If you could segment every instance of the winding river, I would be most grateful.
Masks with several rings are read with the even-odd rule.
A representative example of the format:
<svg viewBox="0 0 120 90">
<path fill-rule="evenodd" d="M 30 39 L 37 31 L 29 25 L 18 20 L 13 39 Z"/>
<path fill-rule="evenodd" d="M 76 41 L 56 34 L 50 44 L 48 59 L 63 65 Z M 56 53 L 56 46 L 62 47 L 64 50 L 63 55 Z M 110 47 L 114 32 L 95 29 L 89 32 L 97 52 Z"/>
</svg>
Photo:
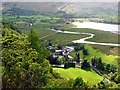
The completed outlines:
<svg viewBox="0 0 120 90">
<path fill-rule="evenodd" d="M 83 23 L 77 22 L 73 22 L 72 25 L 73 23 L 76 27 L 77 28 L 88 28 L 100 30 L 104 31 L 108 31 L 113 32 L 113 33 L 118 31 L 118 25 L 106 24 L 102 23 L 88 22 Z M 91 33 L 84 33 L 76 32 L 64 31 L 51 29 L 54 31 L 58 33 L 62 33 L 73 34 L 82 34 L 89 35 L 89 37 L 81 38 L 82 39 L 72 41 L 73 43 L 77 43 L 92 44 L 100 45 L 113 46 L 120 46 L 120 44 L 108 43 L 101 43 L 89 41 L 87 41 L 87 39 L 94 38 L 95 35 Z"/>
</svg>

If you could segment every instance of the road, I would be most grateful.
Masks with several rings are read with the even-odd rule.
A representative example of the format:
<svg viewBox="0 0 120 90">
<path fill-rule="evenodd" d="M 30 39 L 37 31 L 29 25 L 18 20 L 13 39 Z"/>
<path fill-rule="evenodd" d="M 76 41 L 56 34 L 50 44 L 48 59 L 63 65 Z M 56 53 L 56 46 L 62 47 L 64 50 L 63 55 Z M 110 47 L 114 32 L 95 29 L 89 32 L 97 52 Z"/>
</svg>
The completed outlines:
<svg viewBox="0 0 120 90">
<path fill-rule="evenodd" d="M 93 70 L 97 72 L 100 76 L 103 76 L 103 74 L 98 70 L 90 63 L 91 68 L 93 68 Z M 106 77 L 105 76 L 105 80 L 109 83 L 112 82 Z"/>
<path fill-rule="evenodd" d="M 41 39 L 43 39 L 47 37 L 57 33 L 56 31 L 55 33 L 49 34 L 40 38 Z"/>
<path fill-rule="evenodd" d="M 108 43 L 101 43 L 89 41 L 85 41 L 88 39 L 90 39 L 94 37 L 95 35 L 91 33 L 85 33 L 75 32 L 65 31 L 50 29 L 58 33 L 62 33 L 71 34 L 78 34 L 91 35 L 89 36 L 84 38 L 80 38 L 82 39 L 71 41 L 74 43 L 79 43 L 92 44 L 100 45 L 111 46 L 120 46 L 120 44 Z"/>
</svg>

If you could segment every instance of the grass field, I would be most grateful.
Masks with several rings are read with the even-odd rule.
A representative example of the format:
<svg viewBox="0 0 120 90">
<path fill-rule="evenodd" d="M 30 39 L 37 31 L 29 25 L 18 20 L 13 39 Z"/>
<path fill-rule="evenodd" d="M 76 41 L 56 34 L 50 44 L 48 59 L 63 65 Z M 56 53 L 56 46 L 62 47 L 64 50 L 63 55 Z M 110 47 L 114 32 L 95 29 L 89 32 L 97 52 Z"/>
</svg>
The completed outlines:
<svg viewBox="0 0 120 90">
<path fill-rule="evenodd" d="M 112 64 L 116 65 L 117 63 L 116 59 L 118 56 L 111 55 L 107 55 L 99 50 L 93 49 L 93 47 L 89 45 L 86 44 L 85 47 L 88 51 L 89 55 L 85 57 L 85 59 L 90 60 L 91 60 L 91 58 L 95 56 L 96 57 L 101 57 L 103 62 L 105 63 Z M 80 53 L 81 58 L 83 58 L 83 54 L 81 50 Z M 74 52 L 70 54 L 73 56 L 75 56 L 76 53 Z"/>
<path fill-rule="evenodd" d="M 74 79 L 78 77 L 84 78 L 83 79 L 87 84 L 87 81 L 89 85 L 94 85 L 99 82 L 103 80 L 103 77 L 99 76 L 96 72 L 91 69 L 91 71 L 81 70 L 83 69 L 77 68 L 71 68 L 67 69 L 59 68 L 54 68 L 52 69 L 60 73 L 61 75 L 61 76 L 65 77 L 69 79 L 71 78 Z"/>
<path fill-rule="evenodd" d="M 41 28 L 39 29 L 35 29 L 38 33 L 40 37 L 40 38 L 47 35 L 54 33 L 55 32 L 46 28 Z M 21 32 L 26 34 L 29 35 L 31 29 L 26 29 L 28 30 L 21 30 Z"/>
<path fill-rule="evenodd" d="M 59 29 L 67 30 L 67 31 L 75 31 L 75 32 L 81 32 L 81 33 L 92 33 L 95 34 L 95 37 L 91 39 L 89 39 L 90 41 L 95 41 L 95 42 L 120 43 L 120 42 L 118 42 L 118 38 L 119 36 L 110 32 L 107 32 L 108 31 L 94 30 L 95 29 L 81 28 L 81 29 L 80 28 L 73 28 L 74 26 L 73 24 L 66 24 L 58 21 L 62 19 L 63 20 L 63 18 L 52 18 L 47 16 L 42 16 L 42 15 L 40 15 L 36 17 L 33 16 L 33 17 L 30 17 L 29 16 L 27 18 L 31 18 L 31 20 L 33 20 L 33 17 L 35 18 L 35 23 L 34 23 L 34 26 L 32 28 L 38 29 L 41 34 L 41 36 L 44 35 L 45 32 L 44 32 L 44 29 L 46 29 L 46 28 L 50 28 L 50 27 L 57 27 Z M 24 19 L 25 17 L 21 17 L 21 21 L 16 22 L 18 25 L 20 25 L 21 27 L 24 26 L 24 24 L 29 23 L 24 21 L 22 21 L 22 18 Z M 22 30 L 23 30 L 23 32 L 27 32 L 27 31 L 25 31 L 26 29 L 24 29 L 24 27 L 23 28 Z M 41 21 L 41 20 L 45 20 L 45 21 Z M 43 29 L 43 30 L 39 30 L 39 29 Z M 49 32 L 49 31 L 46 31 L 46 32 Z M 80 39 L 79 37 L 78 39 Z M 72 38 L 70 37 L 70 38 Z M 44 29 L 43 28 L 44 28 Z M 73 37 L 74 38 L 74 37 Z"/>
<path fill-rule="evenodd" d="M 51 35 L 43 39 L 44 40 L 50 40 L 54 43 L 56 43 L 61 45 L 65 44 L 64 45 L 71 43 L 74 39 L 75 40 L 89 36 L 90 35 L 81 35 L 69 34 L 57 33 L 52 35 L 49 34 L 55 33 L 55 32 L 46 28 L 42 28 L 38 29 L 35 29 L 38 33 L 40 37 L 40 38 L 46 36 L 47 35 Z M 30 31 L 30 29 L 28 30 L 22 30 L 20 31 L 26 34 L 29 35 Z"/>
<path fill-rule="evenodd" d="M 61 45 L 62 44 L 63 45 L 64 44 L 65 45 L 70 43 L 74 40 L 79 40 L 77 39 L 83 38 L 88 36 L 90 35 L 80 35 L 70 34 L 59 33 L 52 35 L 48 37 L 44 38 L 44 40 L 52 40 L 52 42 L 57 43 Z"/>
<path fill-rule="evenodd" d="M 93 48 L 101 51 L 107 54 L 108 55 L 118 55 L 120 52 L 119 53 L 120 47 L 110 46 L 97 45 L 91 45 Z"/>
<path fill-rule="evenodd" d="M 27 22 L 21 21 L 17 22 L 14 22 L 18 25 L 23 25 L 27 24 Z"/>
<path fill-rule="evenodd" d="M 29 28 L 25 25 L 29 23 L 30 22 L 25 21 L 22 21 L 27 18 L 28 20 L 29 21 L 31 19 L 32 20 L 36 19 L 35 20 L 34 24 L 32 28 L 36 29 L 40 36 L 40 38 L 47 35 L 54 33 L 54 32 L 48 29 L 49 28 L 53 26 L 54 28 L 54 26 L 60 29 L 70 31 L 89 33 L 94 33 L 95 35 L 95 37 L 91 39 L 89 39 L 89 41 L 100 42 L 115 43 L 119 43 L 118 40 L 118 38 L 119 36 L 115 34 L 109 32 L 97 30 L 84 28 L 80 29 L 81 28 L 72 28 L 75 26 L 72 24 L 67 24 L 59 22 L 56 22 L 63 18 L 52 18 L 48 16 L 40 15 L 36 16 L 32 15 L 34 16 L 21 16 L 21 20 L 16 21 L 15 19 L 16 25 L 19 29 L 20 27 L 21 32 L 25 33 L 25 34 L 29 35 L 30 31 L 31 28 Z M 71 43 L 71 41 L 79 39 L 88 35 L 80 35 L 64 34 L 55 34 L 53 35 L 52 35 L 44 39 L 45 40 L 50 40 L 50 39 L 54 42 L 52 43 L 57 43 L 63 45 L 61 44 L 65 45 Z M 111 52 L 112 50 L 115 51 L 113 47 L 111 49 L 111 46 L 107 46 L 95 45 L 90 45 L 92 46 L 96 49 L 98 49 L 106 53 L 107 54 L 112 54 Z M 41 20 L 48 20 L 45 22 L 41 22 Z M 13 20 L 14 18 L 15 17 L 11 17 L 10 20 L 12 19 Z M 9 18 L 5 18 L 9 20 Z"/>
<path fill-rule="evenodd" d="M 85 28 L 74 28 L 70 29 L 66 29 L 67 31 L 71 31 L 85 33 L 91 33 L 95 34 L 95 37 L 90 39 L 89 40 L 89 41 L 102 42 L 113 43 L 120 43 L 120 42 L 118 42 L 118 38 L 119 36 L 110 32 L 106 31 L 97 30 Z"/>
</svg>

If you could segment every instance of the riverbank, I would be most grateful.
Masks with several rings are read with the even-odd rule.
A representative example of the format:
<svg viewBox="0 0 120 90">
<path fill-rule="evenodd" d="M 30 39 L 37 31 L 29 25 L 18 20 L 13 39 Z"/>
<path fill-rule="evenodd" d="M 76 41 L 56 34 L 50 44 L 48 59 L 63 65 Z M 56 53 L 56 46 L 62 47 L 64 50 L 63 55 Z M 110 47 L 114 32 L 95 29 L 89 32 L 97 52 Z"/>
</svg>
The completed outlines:
<svg viewBox="0 0 120 90">
<path fill-rule="evenodd" d="M 119 33 L 118 30 L 118 26 L 120 25 L 110 24 L 103 23 L 93 22 L 73 22 L 71 23 L 77 27 L 74 28 L 87 28 L 99 30 L 106 31 L 110 31 L 110 32 L 118 34 Z"/>
<path fill-rule="evenodd" d="M 81 38 L 82 39 L 71 41 L 74 43 L 78 43 L 91 44 L 101 45 L 112 46 L 120 46 L 120 44 L 108 43 L 101 43 L 89 41 L 85 41 L 88 39 L 90 39 L 94 37 L 95 35 L 91 33 L 86 33 L 74 32 L 66 31 L 58 30 L 50 29 L 58 33 L 62 33 L 71 34 L 82 34 L 91 35 L 89 37 Z"/>
</svg>

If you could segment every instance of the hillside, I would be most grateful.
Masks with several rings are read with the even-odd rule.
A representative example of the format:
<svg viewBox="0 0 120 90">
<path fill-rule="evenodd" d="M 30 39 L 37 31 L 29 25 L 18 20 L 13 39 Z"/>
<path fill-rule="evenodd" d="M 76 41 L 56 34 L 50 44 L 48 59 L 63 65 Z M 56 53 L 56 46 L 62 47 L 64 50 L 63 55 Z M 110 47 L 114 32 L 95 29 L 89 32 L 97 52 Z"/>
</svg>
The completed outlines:
<svg viewBox="0 0 120 90">
<path fill-rule="evenodd" d="M 98 17 L 107 15 L 116 16 L 117 12 L 117 3 L 94 3 L 96 2 L 92 3 L 93 2 L 88 3 L 78 2 L 80 3 L 76 2 L 70 2 L 72 3 L 68 2 L 38 2 L 40 3 L 36 2 L 18 2 L 20 3 L 16 2 L 11 3 L 9 2 L 10 3 L 6 2 L 5 4 L 5 2 L 2 4 L 3 8 L 3 13 L 5 12 L 16 8 L 24 10 L 28 10 L 40 13 L 40 14 L 47 13 L 47 14 L 50 13 L 48 14 L 53 13 L 62 14 L 62 16 L 68 15 L 67 16 L 67 17 L 70 16 L 78 17 L 83 16 L 90 15 L 88 16 Z"/>
<path fill-rule="evenodd" d="M 44 89 L 63 89 L 67 90 L 69 87 L 69 90 L 101 90 L 120 89 L 120 59 L 118 53 L 120 44 L 118 40 L 119 35 L 116 33 L 118 29 L 116 24 L 120 24 L 118 21 L 117 11 L 117 3 L 87 3 L 67 2 L 69 3 L 64 2 L 60 3 L 60 2 L 44 2 L 38 3 L 32 2 L 20 3 L 16 2 L 10 3 L 12 2 L 7 2 L 2 5 L 3 6 L 0 10 L 2 13 L 1 17 L 2 23 L 2 28 L 1 26 L 2 34 L 1 42 L 2 48 L 0 53 L 2 53 L 0 67 L 1 67 L 0 71 L 2 75 L 0 78 L 2 81 L 2 90 L 6 90 L 8 88 L 12 90 L 17 90 L 17 88 L 21 90 L 28 90 L 34 88 L 39 90 Z M 93 26 L 91 27 L 85 27 L 87 26 Z M 98 28 L 92 28 L 98 26 Z M 115 29 L 115 33 L 111 33 L 114 31 Z"/>
</svg>

